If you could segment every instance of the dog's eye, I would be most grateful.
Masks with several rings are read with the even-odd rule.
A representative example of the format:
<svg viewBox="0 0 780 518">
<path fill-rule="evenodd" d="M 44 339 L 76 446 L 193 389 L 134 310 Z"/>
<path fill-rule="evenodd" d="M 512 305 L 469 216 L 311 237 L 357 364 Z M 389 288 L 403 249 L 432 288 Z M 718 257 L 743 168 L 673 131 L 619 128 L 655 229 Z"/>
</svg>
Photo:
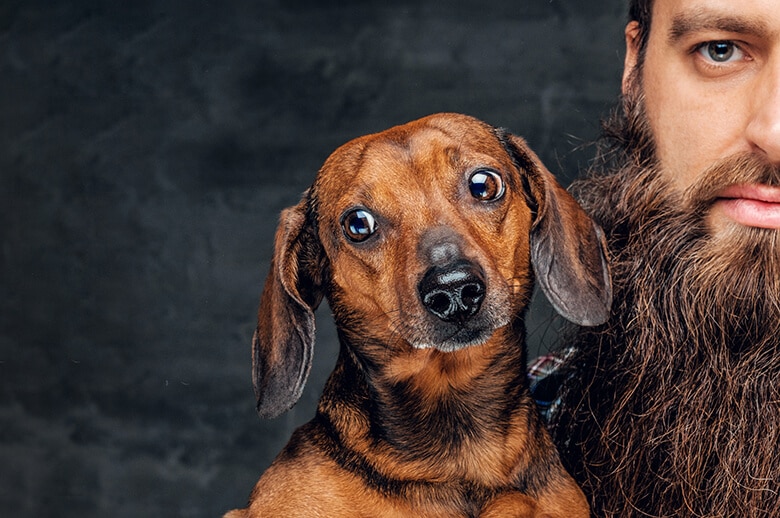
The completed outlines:
<svg viewBox="0 0 780 518">
<path fill-rule="evenodd" d="M 505 187 L 501 176 L 496 172 L 486 169 L 482 169 L 472 173 L 469 179 L 469 189 L 472 196 L 476 199 L 482 201 L 493 201 L 499 199 L 504 195 Z"/>
<path fill-rule="evenodd" d="M 342 225 L 344 233 L 348 239 L 354 242 L 362 242 L 371 236 L 376 230 L 376 223 L 375 219 L 371 213 L 363 209 L 356 209 L 346 213 L 342 219 Z"/>
</svg>

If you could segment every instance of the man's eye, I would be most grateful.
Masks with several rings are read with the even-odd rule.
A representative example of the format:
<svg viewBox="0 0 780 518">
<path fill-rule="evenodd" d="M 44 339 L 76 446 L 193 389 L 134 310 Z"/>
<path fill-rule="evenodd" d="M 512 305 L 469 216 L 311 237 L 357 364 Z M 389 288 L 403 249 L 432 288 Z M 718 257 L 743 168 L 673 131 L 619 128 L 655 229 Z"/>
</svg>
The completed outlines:
<svg viewBox="0 0 780 518">
<path fill-rule="evenodd" d="M 740 48 L 737 45 L 730 41 L 714 41 L 702 44 L 698 50 L 699 53 L 706 59 L 716 63 L 726 63 L 732 61 L 744 59 L 744 54 Z"/>
</svg>

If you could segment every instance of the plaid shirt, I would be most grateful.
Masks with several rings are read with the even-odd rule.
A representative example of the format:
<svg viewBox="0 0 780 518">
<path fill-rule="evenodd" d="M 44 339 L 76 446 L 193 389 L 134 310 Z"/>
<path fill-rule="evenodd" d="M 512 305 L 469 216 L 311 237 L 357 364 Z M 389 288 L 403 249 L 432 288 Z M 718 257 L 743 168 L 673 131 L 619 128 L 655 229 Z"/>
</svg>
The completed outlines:
<svg viewBox="0 0 780 518">
<path fill-rule="evenodd" d="M 560 399 L 559 391 L 564 380 L 561 367 L 574 352 L 573 347 L 543 355 L 538 357 L 530 363 L 527 370 L 530 388 L 532 396 L 536 402 L 542 416 L 548 423 L 560 404 Z"/>
</svg>

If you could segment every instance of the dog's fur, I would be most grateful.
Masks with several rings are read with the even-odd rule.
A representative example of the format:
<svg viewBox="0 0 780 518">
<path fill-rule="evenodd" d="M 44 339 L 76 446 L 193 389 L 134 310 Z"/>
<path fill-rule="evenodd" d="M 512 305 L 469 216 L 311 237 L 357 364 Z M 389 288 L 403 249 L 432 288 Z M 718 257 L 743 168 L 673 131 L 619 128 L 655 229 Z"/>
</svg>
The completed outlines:
<svg viewBox="0 0 780 518">
<path fill-rule="evenodd" d="M 277 231 L 273 260 L 261 300 L 253 348 L 253 378 L 260 416 L 273 417 L 290 408 L 298 399 L 310 369 L 314 336 L 314 310 L 325 295 L 334 314 L 342 349 L 313 420 L 299 428 L 253 490 L 248 508 L 227 513 L 226 518 L 299 516 L 464 517 L 581 517 L 590 514 L 583 494 L 563 467 L 531 399 L 525 374 L 524 317 L 535 277 L 555 308 L 572 321 L 588 326 L 605 321 L 609 311 L 611 288 L 602 234 L 521 139 L 462 114 L 439 114 L 349 142 L 331 154 L 299 204 L 284 211 Z M 346 215 L 356 209 L 369 211 L 376 219 L 376 232 L 362 242 L 351 242 L 343 227 Z M 482 201 L 471 193 L 469 182 L 475 171 L 492 170 L 504 181 L 504 195 Z M 439 291 L 462 279 L 477 282 L 482 291 L 454 294 L 470 310 L 449 319 Z"/>
</svg>

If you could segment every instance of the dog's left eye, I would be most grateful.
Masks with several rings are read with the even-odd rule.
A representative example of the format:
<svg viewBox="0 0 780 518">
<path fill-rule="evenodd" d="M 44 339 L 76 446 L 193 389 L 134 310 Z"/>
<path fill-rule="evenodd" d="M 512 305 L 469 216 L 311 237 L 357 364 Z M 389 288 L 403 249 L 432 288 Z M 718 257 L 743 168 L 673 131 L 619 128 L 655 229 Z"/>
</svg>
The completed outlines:
<svg viewBox="0 0 780 518">
<path fill-rule="evenodd" d="M 375 233 L 376 229 L 376 221 L 371 213 L 363 209 L 356 209 L 346 213 L 342 219 L 342 226 L 344 233 L 348 239 L 354 242 L 361 242 L 365 240 Z"/>
<path fill-rule="evenodd" d="M 476 199 L 482 201 L 492 201 L 500 199 L 504 195 L 505 189 L 504 183 L 500 175 L 494 171 L 486 169 L 482 169 L 472 173 L 469 179 L 469 189 L 472 196 Z"/>
</svg>

